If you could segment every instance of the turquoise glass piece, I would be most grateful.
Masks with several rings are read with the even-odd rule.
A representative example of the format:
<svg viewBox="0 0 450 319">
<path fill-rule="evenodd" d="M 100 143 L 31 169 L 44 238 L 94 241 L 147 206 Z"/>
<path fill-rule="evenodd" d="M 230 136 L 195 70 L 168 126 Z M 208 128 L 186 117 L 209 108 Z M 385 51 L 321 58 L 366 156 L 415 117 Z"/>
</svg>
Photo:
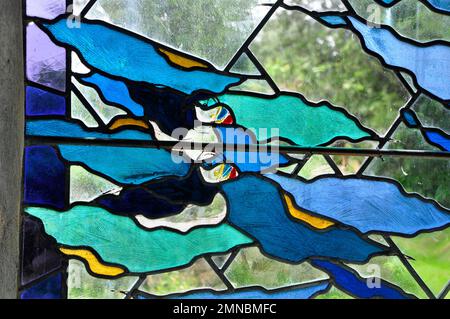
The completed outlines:
<svg viewBox="0 0 450 319">
<path fill-rule="evenodd" d="M 198 228 L 185 234 L 164 230 L 147 231 L 139 227 L 129 218 L 111 214 L 107 211 L 98 207 L 86 206 L 77 206 L 64 213 L 44 208 L 30 207 L 25 209 L 27 213 L 42 220 L 47 234 L 55 238 L 59 244 L 72 247 L 89 247 L 96 251 L 101 257 L 106 262 L 124 266 L 131 272 L 141 273 L 168 269 L 188 264 L 199 255 L 210 253 L 223 253 L 237 246 L 251 243 L 252 240 L 227 224 L 223 224 L 216 227 L 210 227 Z"/>
<path fill-rule="evenodd" d="M 356 118 L 350 115 L 343 109 L 333 107 L 325 103 L 315 105 L 297 96 L 283 94 L 277 97 L 263 97 L 241 94 L 227 94 L 218 97 L 219 102 L 225 104 L 232 110 L 237 124 L 250 129 L 260 142 L 275 137 L 282 137 L 291 141 L 300 146 L 315 146 L 328 144 L 338 139 L 344 139 L 352 141 L 358 141 L 364 139 L 370 139 L 372 132 L 359 124 Z"/>
</svg>

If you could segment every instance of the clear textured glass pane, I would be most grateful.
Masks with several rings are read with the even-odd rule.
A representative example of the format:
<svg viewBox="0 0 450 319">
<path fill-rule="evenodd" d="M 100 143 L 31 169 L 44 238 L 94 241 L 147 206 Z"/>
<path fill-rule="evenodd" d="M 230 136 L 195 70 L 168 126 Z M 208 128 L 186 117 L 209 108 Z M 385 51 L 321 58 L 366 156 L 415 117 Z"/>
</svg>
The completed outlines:
<svg viewBox="0 0 450 319">
<path fill-rule="evenodd" d="M 223 68 L 237 50 L 268 11 L 269 7 L 258 5 L 268 1 L 252 0 L 215 0 L 206 2 L 194 0 L 172 1 L 137 0 L 133 1 L 123 0 L 98 0 L 86 17 L 90 19 L 100 19 L 128 29 L 183 51 L 194 54 L 207 60 L 214 64 L 219 68 Z"/>
<path fill-rule="evenodd" d="M 450 184 L 450 174 L 446 173 L 450 170 L 450 161 L 443 159 L 413 158 L 400 158 L 386 157 L 382 159 L 374 159 L 371 164 L 365 172 L 366 175 L 382 176 L 394 179 L 401 183 L 407 192 L 418 193 L 426 197 L 434 199 L 444 206 L 450 208 L 450 197 L 448 185 Z M 393 136 L 391 142 L 385 147 L 387 149 L 437 150 L 424 141 L 419 131 L 410 129 L 402 124 L 397 130 Z"/>
<path fill-rule="evenodd" d="M 92 115 L 85 107 L 84 105 L 74 93 L 71 93 L 71 116 L 73 119 L 77 119 L 82 121 L 85 126 L 91 128 L 100 126 Z"/>
<path fill-rule="evenodd" d="M 118 193 L 122 188 L 99 176 L 92 174 L 82 167 L 74 165 L 70 167 L 70 203 L 79 202 L 89 202 L 95 199 L 104 194 L 109 193 Z"/>
<path fill-rule="evenodd" d="M 450 207 L 450 197 L 448 186 L 450 182 L 450 176 L 447 172 L 450 168 L 450 162 L 446 160 L 419 158 L 385 158 L 381 160 L 376 158 L 367 170 L 366 174 L 381 176 L 392 178 L 400 182 L 407 192 L 416 193 L 435 200 L 444 207 Z M 410 263 L 436 295 L 440 292 L 450 277 L 447 252 L 450 246 L 449 234 L 448 230 L 420 235 L 414 238 L 402 238 L 398 237 L 392 238 L 403 253 L 414 258 Z M 425 149 L 432 150 L 435 149 L 426 143 L 418 131 L 409 129 L 401 125 L 386 148 L 409 149 Z"/>
<path fill-rule="evenodd" d="M 334 171 L 329 165 L 325 158 L 321 155 L 313 155 L 302 168 L 299 173 L 299 176 L 305 179 L 309 180 L 322 175 L 330 174 L 334 174 Z"/>
<path fill-rule="evenodd" d="M 230 71 L 232 72 L 244 74 L 249 75 L 260 75 L 260 73 L 248 56 L 247 54 L 243 53 L 238 59 Z"/>
<path fill-rule="evenodd" d="M 450 114 L 450 109 L 444 107 L 441 103 L 434 100 L 422 94 L 417 100 L 412 107 L 422 124 L 427 127 L 435 127 L 450 133 L 450 120 L 449 122 Z"/>
<path fill-rule="evenodd" d="M 137 277 L 129 276 L 117 279 L 112 279 L 112 280 L 97 278 L 92 276 L 87 272 L 84 264 L 80 261 L 72 259 L 70 260 L 67 272 L 68 276 L 67 280 L 68 294 L 68 299 L 124 299 L 138 279 Z"/>
<path fill-rule="evenodd" d="M 342 1 L 338 0 L 286 0 L 283 2 L 289 5 L 298 5 L 303 7 L 309 10 L 321 12 L 324 11 L 345 11 L 346 9 Z"/>
<path fill-rule="evenodd" d="M 418 237 L 410 239 L 395 237 L 393 239 L 400 249 L 404 254 L 413 258 L 410 263 L 431 290 L 436 296 L 445 288 L 449 281 L 450 277 L 450 261 L 448 257 L 448 252 L 450 248 L 450 228 L 442 231 L 419 235 Z"/>
<path fill-rule="evenodd" d="M 196 289 L 212 289 L 217 291 L 226 290 L 226 287 L 221 280 L 204 259 L 200 259 L 188 268 L 176 271 L 148 276 L 139 289 L 150 294 L 158 296 L 166 295 L 174 293 L 180 293 Z"/>
<path fill-rule="evenodd" d="M 225 274 L 232 284 L 237 288 L 252 286 L 260 286 L 267 289 L 271 289 L 298 284 L 312 282 L 328 278 L 328 276 L 320 270 L 316 269 L 306 262 L 298 265 L 292 265 L 280 262 L 269 258 L 262 255 L 259 249 L 255 247 L 241 250 L 233 262 L 226 271 Z"/>
</svg>

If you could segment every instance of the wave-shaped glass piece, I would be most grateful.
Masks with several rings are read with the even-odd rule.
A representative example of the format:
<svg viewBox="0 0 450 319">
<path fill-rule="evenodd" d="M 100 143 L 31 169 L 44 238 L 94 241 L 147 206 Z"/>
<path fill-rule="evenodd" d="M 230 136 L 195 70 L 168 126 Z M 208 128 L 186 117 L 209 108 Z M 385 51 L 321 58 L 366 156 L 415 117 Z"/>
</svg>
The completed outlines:
<svg viewBox="0 0 450 319">
<path fill-rule="evenodd" d="M 351 230 L 343 230 L 335 228 L 325 231 L 315 231 L 298 221 L 294 221 L 289 218 L 282 201 L 280 192 L 276 185 L 267 180 L 255 176 L 249 175 L 227 183 L 222 186 L 224 192 L 228 199 L 229 209 L 228 219 L 231 224 L 251 235 L 259 242 L 264 253 L 274 258 L 293 263 L 298 263 L 308 258 L 316 256 L 357 261 L 364 261 L 372 254 L 381 253 L 384 249 L 380 246 L 363 239 Z M 270 204 L 271 210 L 264 209 Z M 309 240 L 298 240 L 302 238 Z"/>
<path fill-rule="evenodd" d="M 126 78 L 135 81 L 141 81 L 151 84 L 167 86 L 185 93 L 191 93 L 202 89 L 217 93 L 221 92 L 228 86 L 239 82 L 241 78 L 217 73 L 211 71 L 193 70 L 188 72 L 173 66 L 157 51 L 156 44 L 107 26 L 103 23 L 84 20 L 78 28 L 71 28 L 67 26 L 65 19 L 61 19 L 49 24 L 45 24 L 45 28 L 60 42 L 70 46 L 80 53 L 83 58 L 89 65 L 114 76 Z M 115 41 L 109 41 L 112 37 Z"/>
<path fill-rule="evenodd" d="M 307 101 L 301 96 L 285 93 L 275 97 L 265 97 L 264 96 L 247 94 L 227 94 L 218 97 L 219 104 L 225 104 L 233 113 L 236 123 L 250 129 L 259 141 L 262 141 L 276 137 L 281 137 L 302 146 L 314 146 L 323 145 L 337 139 L 359 140 L 368 139 L 376 135 L 372 131 L 361 126 L 356 119 L 342 109 L 338 109 L 326 103 L 315 104 Z M 213 101 L 209 103 L 218 103 Z"/>
<path fill-rule="evenodd" d="M 29 207 L 25 209 L 27 213 L 42 220 L 46 233 L 53 237 L 61 244 L 74 247 L 87 246 L 96 251 L 102 258 L 106 262 L 122 265 L 127 268 L 130 272 L 141 273 L 168 269 L 189 264 L 195 258 L 203 254 L 225 252 L 236 246 L 248 244 L 253 241 L 229 225 L 224 224 L 214 227 L 198 228 L 184 235 L 177 232 L 162 230 L 146 231 L 139 227 L 129 218 L 113 215 L 100 208 L 89 206 L 77 206 L 64 213 L 44 208 L 34 207 Z"/>
<path fill-rule="evenodd" d="M 423 231 L 442 227 L 450 224 L 450 212 L 432 202 L 418 196 L 406 194 L 397 184 L 391 181 L 360 178 L 351 178 L 324 177 L 308 182 L 304 182 L 298 179 L 289 178 L 277 175 L 269 175 L 267 176 L 279 184 L 287 192 L 293 195 L 298 206 L 304 209 L 354 227 L 365 233 L 370 232 L 387 232 L 410 235 Z M 315 199 L 315 194 L 321 194 L 320 198 Z"/>
<path fill-rule="evenodd" d="M 138 184 L 163 177 L 172 176 L 184 176 L 189 172 L 190 164 L 183 162 L 183 159 L 178 159 L 181 163 L 176 163 L 170 152 L 163 150 L 148 148 L 133 148 L 129 147 L 66 145 L 59 145 L 59 149 L 63 158 L 70 163 L 81 163 L 93 171 L 103 174 L 109 178 L 124 184 Z"/>
</svg>

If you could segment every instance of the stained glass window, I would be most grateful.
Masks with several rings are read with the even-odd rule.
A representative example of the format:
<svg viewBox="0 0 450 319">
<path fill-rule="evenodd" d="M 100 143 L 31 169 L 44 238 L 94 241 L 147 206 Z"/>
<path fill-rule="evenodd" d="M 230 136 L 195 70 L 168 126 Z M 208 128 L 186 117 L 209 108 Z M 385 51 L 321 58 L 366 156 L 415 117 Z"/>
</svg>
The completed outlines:
<svg viewBox="0 0 450 319">
<path fill-rule="evenodd" d="M 448 298 L 449 285 L 450 163 L 450 113 L 450 10 L 449 1 L 257 0 L 184 0 L 164 1 L 142 0 L 26 0 L 24 14 L 26 89 L 26 118 L 24 164 L 20 298 L 25 299 L 131 299 L 179 298 L 184 299 L 337 299 L 356 298 L 419 299 Z"/>
</svg>

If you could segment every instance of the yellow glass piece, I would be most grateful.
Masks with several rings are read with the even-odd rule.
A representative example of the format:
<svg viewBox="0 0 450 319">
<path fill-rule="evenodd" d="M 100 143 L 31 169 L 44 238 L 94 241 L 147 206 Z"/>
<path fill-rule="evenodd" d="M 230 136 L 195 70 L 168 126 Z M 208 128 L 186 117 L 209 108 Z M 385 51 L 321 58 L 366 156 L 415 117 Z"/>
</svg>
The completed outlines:
<svg viewBox="0 0 450 319">
<path fill-rule="evenodd" d="M 116 120 L 110 125 L 109 129 L 112 130 L 114 130 L 124 126 L 136 126 L 141 127 L 147 129 L 149 128 L 149 125 L 145 122 L 144 121 L 131 118 L 121 118 Z"/>
<path fill-rule="evenodd" d="M 311 215 L 301 211 L 295 207 L 292 200 L 288 195 L 284 195 L 286 203 L 288 207 L 290 213 L 293 217 L 303 221 L 314 227 L 318 229 L 325 229 L 334 225 L 334 223 L 330 221 L 317 217 Z"/>
<path fill-rule="evenodd" d="M 62 246 L 59 250 L 66 255 L 71 256 L 75 256 L 84 259 L 88 264 L 91 271 L 96 274 L 99 275 L 114 277 L 122 274 L 126 271 L 124 269 L 116 266 L 108 266 L 103 264 L 93 253 L 88 250 L 84 249 L 78 249 L 62 248 Z"/>
<path fill-rule="evenodd" d="M 171 62 L 175 64 L 186 68 L 199 67 L 203 68 L 207 68 L 208 66 L 204 64 L 189 58 L 184 57 L 177 54 L 161 48 L 158 48 L 160 52 L 167 56 L 167 57 Z"/>
</svg>

